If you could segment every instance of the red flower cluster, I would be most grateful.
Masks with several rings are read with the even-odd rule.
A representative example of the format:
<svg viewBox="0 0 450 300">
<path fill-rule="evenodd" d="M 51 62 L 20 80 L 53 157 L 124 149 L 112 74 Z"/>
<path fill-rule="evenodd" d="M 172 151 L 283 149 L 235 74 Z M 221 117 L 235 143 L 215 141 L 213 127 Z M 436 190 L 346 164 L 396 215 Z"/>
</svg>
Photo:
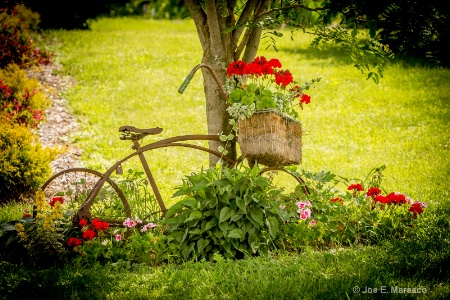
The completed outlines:
<svg viewBox="0 0 450 300">
<path fill-rule="evenodd" d="M 413 213 L 415 218 L 418 215 L 416 214 L 420 214 L 424 212 L 423 207 L 422 209 L 422 204 L 420 203 L 414 203 L 414 205 L 413 203 L 409 209 L 409 211 Z"/>
<path fill-rule="evenodd" d="M 350 184 L 352 185 L 348 186 L 347 190 L 352 191 L 352 190 L 355 191 L 363 191 L 364 189 L 361 184 Z"/>
<path fill-rule="evenodd" d="M 92 225 L 97 231 L 101 231 L 106 230 L 109 228 L 109 224 L 106 222 L 102 222 L 97 219 L 99 218 L 95 218 L 92 222 Z"/>
<path fill-rule="evenodd" d="M 227 72 L 229 78 L 233 75 L 252 75 L 257 76 L 270 75 L 274 74 L 276 68 L 281 68 L 282 65 L 278 59 L 272 59 L 268 60 L 263 56 L 259 56 L 261 57 L 256 57 L 253 62 L 247 63 L 241 60 L 232 63 L 228 65 Z"/>
<path fill-rule="evenodd" d="M 302 94 L 300 101 L 301 105 L 302 103 L 307 104 L 311 103 L 310 102 L 311 97 L 310 96 L 306 94 Z"/>
<path fill-rule="evenodd" d="M 67 242 L 67 244 L 70 248 L 71 246 L 75 247 L 80 245 L 84 242 L 80 239 L 75 237 L 71 237 Z"/>
<path fill-rule="evenodd" d="M 91 240 L 92 239 L 96 236 L 96 232 L 95 231 L 91 229 L 87 229 L 83 234 L 82 237 L 87 240 Z"/>
<path fill-rule="evenodd" d="M 371 187 L 367 192 L 366 196 L 369 197 L 375 197 L 381 194 L 381 190 L 380 189 L 375 187 Z"/>
<path fill-rule="evenodd" d="M 373 196 L 374 200 L 374 201 L 383 204 L 389 205 L 393 204 L 394 205 L 411 204 L 411 205 L 408 211 L 413 213 L 413 217 L 416 218 L 418 214 L 420 214 L 424 212 L 423 208 L 427 207 L 427 204 L 424 202 L 418 202 L 412 203 L 411 199 L 402 194 L 401 194 L 397 192 L 393 192 L 386 196 L 382 196 L 381 192 Z"/>
<path fill-rule="evenodd" d="M 383 203 L 388 204 L 404 204 L 408 203 L 407 199 L 406 199 L 405 195 L 395 192 L 393 192 L 386 196 L 381 195 L 381 193 L 374 198 L 375 202 Z"/>
<path fill-rule="evenodd" d="M 277 85 L 281 85 L 285 87 L 294 81 L 292 75 L 289 70 L 281 70 L 275 72 L 275 82 Z"/>
<path fill-rule="evenodd" d="M 64 201 L 63 197 L 59 196 L 58 197 L 54 197 L 49 201 L 49 205 L 53 207 L 54 206 L 56 202 L 60 202 L 62 205 L 64 202 Z"/>
<path fill-rule="evenodd" d="M 97 218 L 95 218 L 91 223 L 89 226 L 87 219 L 83 219 L 79 221 L 79 226 L 82 227 L 86 227 L 82 235 L 82 238 L 86 240 L 92 240 L 97 234 L 97 232 L 106 230 L 109 228 L 109 224 L 107 222 L 103 222 L 101 221 Z M 71 237 L 68 241 L 67 244 L 69 246 L 76 246 L 81 245 L 82 241 L 81 239 Z"/>
</svg>

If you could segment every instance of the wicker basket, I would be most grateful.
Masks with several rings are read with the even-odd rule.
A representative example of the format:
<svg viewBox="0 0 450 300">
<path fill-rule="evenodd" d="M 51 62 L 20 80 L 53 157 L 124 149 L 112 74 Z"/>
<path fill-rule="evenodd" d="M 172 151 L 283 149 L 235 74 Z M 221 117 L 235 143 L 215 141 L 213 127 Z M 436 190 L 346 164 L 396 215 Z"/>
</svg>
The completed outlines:
<svg viewBox="0 0 450 300">
<path fill-rule="evenodd" d="M 272 109 L 266 110 L 258 110 L 249 118 L 239 121 L 239 130 L 238 141 L 243 156 L 250 160 L 255 160 L 260 164 L 268 166 L 285 166 L 301 163 L 302 131 L 301 123 L 290 117 L 283 115 Z"/>
</svg>

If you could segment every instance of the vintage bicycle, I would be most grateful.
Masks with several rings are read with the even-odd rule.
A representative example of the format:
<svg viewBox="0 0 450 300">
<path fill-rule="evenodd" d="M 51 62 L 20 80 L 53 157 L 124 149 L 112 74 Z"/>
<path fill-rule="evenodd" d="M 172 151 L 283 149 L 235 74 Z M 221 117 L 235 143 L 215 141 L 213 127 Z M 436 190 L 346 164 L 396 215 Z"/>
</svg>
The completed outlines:
<svg viewBox="0 0 450 300">
<path fill-rule="evenodd" d="M 120 139 L 126 141 L 131 141 L 133 152 L 117 161 L 104 173 L 87 168 L 71 168 L 60 172 L 54 175 L 45 182 L 41 188 L 47 200 L 57 197 L 63 197 L 67 212 L 72 212 L 72 220 L 76 225 L 81 218 L 92 221 L 95 217 L 104 222 L 108 222 L 110 226 L 122 226 L 125 219 L 135 217 L 136 213 L 130 205 L 125 194 L 118 184 L 112 179 L 113 173 L 123 174 L 123 164 L 134 157 L 138 157 L 158 205 L 146 211 L 146 215 L 141 217 L 144 224 L 164 217 L 167 209 L 146 157 L 145 154 L 153 150 L 170 147 L 184 147 L 208 153 L 221 159 L 230 169 L 243 162 L 243 156 L 233 160 L 225 156 L 220 152 L 198 145 L 198 141 L 220 141 L 220 135 L 212 135 L 196 134 L 171 137 L 147 144 L 141 145 L 143 137 L 160 134 L 164 129 L 158 127 L 142 129 L 127 125 L 119 127 Z M 303 193 L 309 194 L 309 190 L 304 181 L 297 174 L 282 166 L 270 166 L 261 170 L 260 175 L 272 171 L 279 171 L 289 174 L 301 186 Z M 203 67 L 209 70 L 219 86 L 222 93 L 226 94 L 220 82 L 212 69 L 208 65 L 200 64 L 194 67 L 178 91 L 182 94 L 196 71 Z"/>
</svg>

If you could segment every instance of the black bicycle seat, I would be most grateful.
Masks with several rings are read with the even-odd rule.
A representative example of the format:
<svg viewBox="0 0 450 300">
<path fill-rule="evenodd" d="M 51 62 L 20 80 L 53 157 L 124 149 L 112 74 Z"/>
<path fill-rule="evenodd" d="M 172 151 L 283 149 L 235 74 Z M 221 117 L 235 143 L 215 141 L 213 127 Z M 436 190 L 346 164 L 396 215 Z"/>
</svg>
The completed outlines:
<svg viewBox="0 0 450 300">
<path fill-rule="evenodd" d="M 137 128 L 133 126 L 125 125 L 126 126 L 122 126 L 119 128 L 119 132 L 128 133 L 144 134 L 147 135 L 153 135 L 161 133 L 163 130 L 163 129 L 158 127 L 154 128 L 143 129 Z"/>
</svg>

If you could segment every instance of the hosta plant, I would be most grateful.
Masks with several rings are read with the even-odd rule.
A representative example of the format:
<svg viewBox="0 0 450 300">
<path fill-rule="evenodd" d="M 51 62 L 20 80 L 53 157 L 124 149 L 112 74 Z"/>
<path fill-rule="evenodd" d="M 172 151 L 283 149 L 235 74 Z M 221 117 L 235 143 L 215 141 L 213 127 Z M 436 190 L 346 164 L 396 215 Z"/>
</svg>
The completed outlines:
<svg viewBox="0 0 450 300">
<path fill-rule="evenodd" d="M 269 179 L 259 175 L 260 170 L 257 166 L 250 168 L 242 166 L 238 168 L 228 168 L 217 166 L 186 177 L 173 197 L 181 197 L 180 201 L 170 207 L 166 215 L 165 221 L 169 228 L 170 238 L 179 245 L 179 254 L 182 259 L 213 259 L 214 255 L 220 255 L 227 258 L 239 258 L 266 253 L 275 247 L 274 242 L 278 236 L 281 217 L 278 201 L 281 191 L 275 188 Z"/>
</svg>

